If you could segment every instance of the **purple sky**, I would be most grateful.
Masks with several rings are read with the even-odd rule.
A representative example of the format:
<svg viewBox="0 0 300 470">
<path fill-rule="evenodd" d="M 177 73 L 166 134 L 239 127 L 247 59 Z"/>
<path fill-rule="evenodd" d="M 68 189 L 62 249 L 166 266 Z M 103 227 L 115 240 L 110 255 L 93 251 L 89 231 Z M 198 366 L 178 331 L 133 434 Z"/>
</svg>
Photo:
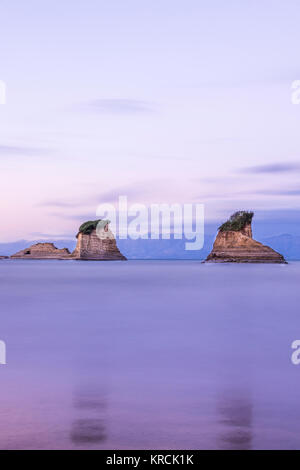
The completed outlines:
<svg viewBox="0 0 300 470">
<path fill-rule="evenodd" d="M 0 105 L 1 221 L 0 242 L 35 238 L 35 232 L 55 237 L 76 232 L 80 218 L 95 214 L 98 203 L 116 200 L 117 195 L 128 195 L 129 202 L 196 202 L 205 203 L 206 221 L 222 220 L 237 209 L 296 213 L 300 200 L 300 106 L 291 105 L 291 83 L 300 78 L 300 66 L 298 57 L 300 1 L 252 0 L 237 1 L 163 0 L 149 2 L 138 0 L 15 1 L 1 1 L 0 58 L 0 77 L 7 85 L 7 105 Z"/>
</svg>

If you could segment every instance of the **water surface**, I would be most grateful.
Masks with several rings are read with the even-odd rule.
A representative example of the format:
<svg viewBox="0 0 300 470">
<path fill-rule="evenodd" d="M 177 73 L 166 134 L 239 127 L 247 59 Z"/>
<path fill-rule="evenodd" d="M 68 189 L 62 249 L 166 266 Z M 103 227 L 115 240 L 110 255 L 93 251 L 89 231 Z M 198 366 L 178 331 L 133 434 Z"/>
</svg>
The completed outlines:
<svg viewBox="0 0 300 470">
<path fill-rule="evenodd" d="M 288 265 L 209 265 L 188 261 L 145 261 L 109 262 L 43 261 L 4 260 L 0 262 L 0 338 L 7 344 L 7 366 L 0 365 L 0 449 L 223 449 L 300 448 L 300 406 L 299 401 L 300 367 L 291 363 L 291 342 L 300 338 L 300 263 L 295 262 Z"/>
</svg>

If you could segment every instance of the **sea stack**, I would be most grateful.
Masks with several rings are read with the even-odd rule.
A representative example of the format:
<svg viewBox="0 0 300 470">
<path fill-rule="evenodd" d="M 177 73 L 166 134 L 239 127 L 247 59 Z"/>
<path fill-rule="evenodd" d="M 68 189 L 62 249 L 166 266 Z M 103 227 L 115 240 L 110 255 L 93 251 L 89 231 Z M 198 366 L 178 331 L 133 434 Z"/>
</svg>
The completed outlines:
<svg viewBox="0 0 300 470">
<path fill-rule="evenodd" d="M 103 220 L 99 219 L 99 220 L 84 222 L 79 228 L 77 236 L 77 244 L 75 249 L 71 256 L 73 259 L 82 260 L 126 260 L 126 259 L 119 250 L 117 246 L 116 241 L 113 234 L 109 228 L 110 220 Z"/>
<path fill-rule="evenodd" d="M 23 250 L 22 250 L 11 256 L 11 258 L 30 259 L 70 259 L 70 253 L 67 248 L 59 249 L 52 243 L 37 243 Z"/>
<path fill-rule="evenodd" d="M 236 212 L 224 223 L 220 227 L 211 252 L 205 262 L 217 262 L 222 263 L 226 262 L 247 263 L 286 263 L 283 256 L 271 248 L 260 243 L 252 238 L 252 229 L 251 224 L 254 213 L 245 211 Z"/>
</svg>

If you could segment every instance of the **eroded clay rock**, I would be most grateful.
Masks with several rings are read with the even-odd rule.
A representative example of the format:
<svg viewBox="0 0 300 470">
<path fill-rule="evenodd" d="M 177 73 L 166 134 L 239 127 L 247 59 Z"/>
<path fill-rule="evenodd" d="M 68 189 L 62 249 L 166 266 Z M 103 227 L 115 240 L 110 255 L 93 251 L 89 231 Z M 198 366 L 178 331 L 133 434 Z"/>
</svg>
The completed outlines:
<svg viewBox="0 0 300 470">
<path fill-rule="evenodd" d="M 70 259 L 70 253 L 67 248 L 60 249 L 56 247 L 53 243 L 37 243 L 23 250 L 22 250 L 11 256 L 11 258 L 32 259 Z"/>
<path fill-rule="evenodd" d="M 240 211 L 233 214 L 228 221 L 219 227 L 219 231 L 214 243 L 213 248 L 206 260 L 206 262 L 236 262 L 275 263 L 286 263 L 286 262 L 283 256 L 271 248 L 257 241 L 252 238 L 252 229 L 251 224 L 253 216 L 253 212 Z"/>
<path fill-rule="evenodd" d="M 117 246 L 116 241 L 112 232 L 109 228 L 109 220 L 97 220 L 86 222 L 80 226 L 77 236 L 77 244 L 75 249 L 71 256 L 73 259 L 90 260 L 126 260 L 126 259 L 119 250 Z"/>
</svg>

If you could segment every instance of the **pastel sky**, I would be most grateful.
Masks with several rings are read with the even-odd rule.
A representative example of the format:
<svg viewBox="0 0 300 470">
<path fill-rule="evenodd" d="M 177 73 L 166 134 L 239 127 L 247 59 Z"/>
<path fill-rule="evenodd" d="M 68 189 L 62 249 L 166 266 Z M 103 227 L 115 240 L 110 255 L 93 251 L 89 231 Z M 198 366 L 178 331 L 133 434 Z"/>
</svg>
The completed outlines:
<svg viewBox="0 0 300 470">
<path fill-rule="evenodd" d="M 41 237 L 66 237 L 75 233 L 80 221 L 95 216 L 97 204 L 116 201 L 118 195 L 127 195 L 129 202 L 205 203 L 206 221 L 221 221 L 237 209 L 250 209 L 279 218 L 286 212 L 292 219 L 300 210 L 300 106 L 291 104 L 291 83 L 300 78 L 299 50 L 300 36 L 300 2 L 296 0 L 209 0 L 75 0 L 25 0 L 3 0 L 1 5 L 0 52 L 0 77 L 7 85 L 7 103 L 0 106 L 1 218 L 0 242 Z"/>
</svg>

